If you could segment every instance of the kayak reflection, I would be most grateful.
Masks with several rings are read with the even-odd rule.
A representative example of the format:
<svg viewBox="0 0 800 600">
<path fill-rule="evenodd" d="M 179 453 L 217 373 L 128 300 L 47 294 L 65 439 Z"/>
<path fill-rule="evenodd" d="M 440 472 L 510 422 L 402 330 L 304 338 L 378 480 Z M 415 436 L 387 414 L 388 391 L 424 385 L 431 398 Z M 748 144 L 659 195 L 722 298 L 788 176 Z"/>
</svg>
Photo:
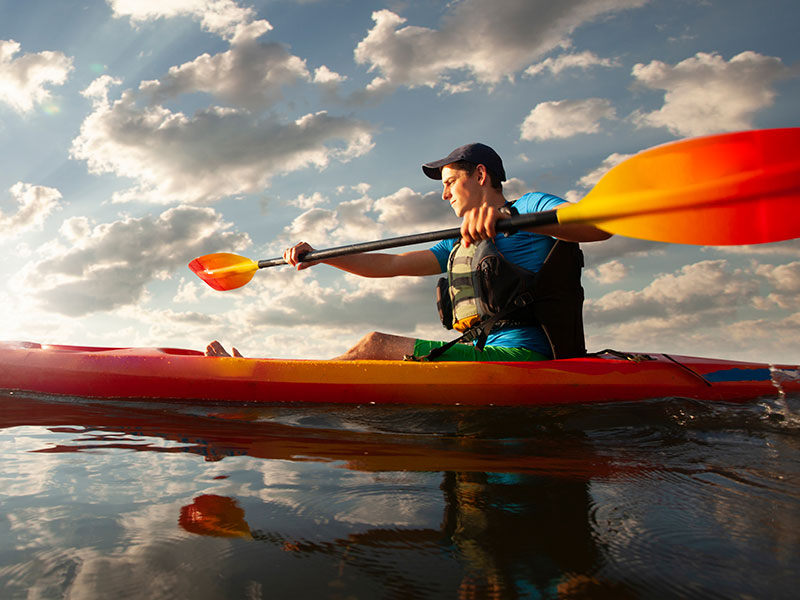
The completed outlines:
<svg viewBox="0 0 800 600">
<path fill-rule="evenodd" d="M 143 452 L 199 454 L 207 461 L 218 461 L 232 455 L 276 460 L 333 462 L 348 469 L 362 471 L 431 471 L 533 473 L 580 479 L 618 475 L 644 468 L 640 463 L 629 464 L 597 455 L 582 440 L 580 428 L 565 437 L 560 416 L 550 417 L 551 424 L 539 417 L 548 413 L 533 409 L 429 409 L 413 410 L 390 407 L 341 408 L 297 407 L 206 407 L 133 404 L 109 404 L 18 397 L 2 401 L 0 428 L 28 425 L 77 424 L 72 430 L 82 434 L 73 443 L 49 445 L 38 450 L 45 453 L 82 452 L 115 448 Z M 131 437 L 162 438 L 172 444 L 159 444 L 131 441 Z M 564 409 L 565 415 L 574 409 Z"/>
</svg>

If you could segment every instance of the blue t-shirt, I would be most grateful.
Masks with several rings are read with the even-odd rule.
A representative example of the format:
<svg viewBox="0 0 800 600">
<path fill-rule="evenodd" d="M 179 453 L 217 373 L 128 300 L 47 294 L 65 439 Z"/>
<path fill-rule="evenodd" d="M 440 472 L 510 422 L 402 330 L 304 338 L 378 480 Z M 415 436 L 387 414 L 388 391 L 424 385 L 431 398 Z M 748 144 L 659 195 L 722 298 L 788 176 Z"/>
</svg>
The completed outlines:
<svg viewBox="0 0 800 600">
<path fill-rule="evenodd" d="M 524 231 L 520 231 L 509 236 L 500 235 L 494 240 L 497 248 L 508 260 L 533 272 L 538 272 L 551 249 L 555 243 L 555 239 L 549 236 Z M 493 331 L 488 337 L 485 345 L 516 348 L 524 348 L 538 352 L 547 356 L 552 356 L 550 345 L 543 330 L 536 325 L 526 327 L 508 327 Z M 526 194 L 512 204 L 520 214 L 540 212 L 555 209 L 566 201 L 554 195 L 535 192 Z M 448 259 L 457 239 L 442 240 L 430 248 L 438 260 L 442 272 L 446 272 Z"/>
</svg>

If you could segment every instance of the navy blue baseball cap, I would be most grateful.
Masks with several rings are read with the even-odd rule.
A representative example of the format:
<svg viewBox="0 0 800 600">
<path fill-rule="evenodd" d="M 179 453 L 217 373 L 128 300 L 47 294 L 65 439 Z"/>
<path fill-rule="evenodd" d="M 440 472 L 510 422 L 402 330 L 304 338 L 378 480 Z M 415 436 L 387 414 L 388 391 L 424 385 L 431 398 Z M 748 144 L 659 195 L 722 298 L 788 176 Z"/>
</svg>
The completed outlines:
<svg viewBox="0 0 800 600">
<path fill-rule="evenodd" d="M 490 147 L 481 143 L 470 143 L 455 149 L 446 157 L 439 160 L 424 164 L 422 168 L 425 174 L 431 179 L 442 180 L 441 167 L 460 161 L 464 161 L 476 164 L 482 164 L 490 171 L 500 178 L 500 181 L 506 181 L 506 176 L 501 157 Z"/>
</svg>

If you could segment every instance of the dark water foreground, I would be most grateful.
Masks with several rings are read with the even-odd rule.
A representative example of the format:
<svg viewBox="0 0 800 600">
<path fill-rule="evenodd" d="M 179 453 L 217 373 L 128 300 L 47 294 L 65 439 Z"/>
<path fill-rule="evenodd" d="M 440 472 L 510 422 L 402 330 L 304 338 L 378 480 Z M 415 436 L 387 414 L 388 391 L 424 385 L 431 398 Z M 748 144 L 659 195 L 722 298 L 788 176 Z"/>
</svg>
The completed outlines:
<svg viewBox="0 0 800 600">
<path fill-rule="evenodd" d="M 359 407 L 275 407 L 106 404 L 0 395 L 0 592 L 1 598 L 344 598 L 795 598 L 800 586 L 800 398 L 767 399 L 745 405 L 718 405 L 672 399 L 625 405 L 480 410 Z"/>
</svg>

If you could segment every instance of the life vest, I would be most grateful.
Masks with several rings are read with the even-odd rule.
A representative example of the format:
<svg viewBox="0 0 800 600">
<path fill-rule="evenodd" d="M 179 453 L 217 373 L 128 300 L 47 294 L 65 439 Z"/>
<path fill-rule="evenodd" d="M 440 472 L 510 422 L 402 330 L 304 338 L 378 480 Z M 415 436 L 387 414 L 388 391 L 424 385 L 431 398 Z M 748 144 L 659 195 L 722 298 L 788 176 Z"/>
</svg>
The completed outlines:
<svg viewBox="0 0 800 600">
<path fill-rule="evenodd" d="M 586 355 L 582 316 L 584 293 L 580 281 L 584 255 L 577 244 L 557 239 L 538 272 L 533 272 L 507 260 L 491 240 L 483 240 L 465 249 L 458 241 L 448 258 L 448 277 L 440 279 L 437 288 L 437 306 L 444 327 L 462 332 L 462 336 L 453 342 L 474 342 L 477 348 L 482 350 L 489 332 L 508 327 L 541 326 L 547 336 L 554 358 L 568 358 Z M 439 355 L 444 351 L 429 355 L 428 360 Z"/>
</svg>

